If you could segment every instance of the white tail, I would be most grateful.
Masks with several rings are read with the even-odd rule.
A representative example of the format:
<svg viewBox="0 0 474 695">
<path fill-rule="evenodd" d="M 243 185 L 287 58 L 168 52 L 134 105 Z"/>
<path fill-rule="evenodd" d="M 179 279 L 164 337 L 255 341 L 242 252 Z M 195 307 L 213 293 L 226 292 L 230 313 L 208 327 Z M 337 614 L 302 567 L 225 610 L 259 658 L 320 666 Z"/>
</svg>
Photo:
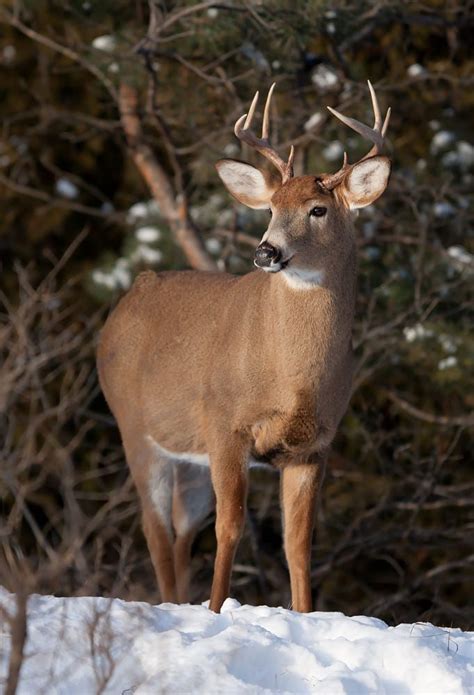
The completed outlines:
<svg viewBox="0 0 474 695">
<path fill-rule="evenodd" d="M 265 108 L 262 138 L 256 137 L 250 129 L 256 105 L 236 123 L 235 134 L 266 157 L 279 171 L 278 181 L 263 170 L 235 160 L 222 160 L 216 165 L 220 176 L 234 198 L 253 208 L 268 208 L 273 216 L 254 257 L 257 270 L 241 277 L 225 274 L 190 271 L 141 274 L 106 322 L 99 347 L 98 366 L 102 388 L 119 426 L 129 466 L 141 498 L 143 525 L 163 601 L 187 601 L 188 597 L 190 545 L 200 525 L 213 507 L 215 493 L 217 549 L 210 605 L 217 612 L 228 595 L 234 553 L 243 528 L 246 501 L 248 464 L 252 459 L 265 460 L 280 469 L 285 548 L 289 567 L 293 609 L 311 611 L 310 554 L 316 500 L 328 451 L 349 400 L 352 370 L 351 337 L 355 297 L 356 265 L 355 235 L 350 210 L 373 203 L 387 187 L 391 162 L 380 154 L 389 114 L 383 125 L 374 91 L 369 83 L 375 115 L 374 129 L 334 112 L 337 117 L 375 144 L 370 153 L 353 165 L 345 161 L 337 174 L 293 177 L 292 154 L 286 163 L 268 143 L 271 90 Z"/>
</svg>

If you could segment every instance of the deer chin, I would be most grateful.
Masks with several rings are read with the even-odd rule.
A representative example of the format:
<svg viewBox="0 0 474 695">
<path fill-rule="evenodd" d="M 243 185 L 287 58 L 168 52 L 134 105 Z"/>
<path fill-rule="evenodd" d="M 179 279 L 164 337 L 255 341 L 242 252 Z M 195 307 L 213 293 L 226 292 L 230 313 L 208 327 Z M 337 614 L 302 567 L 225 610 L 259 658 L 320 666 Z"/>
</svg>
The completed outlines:
<svg viewBox="0 0 474 695">
<path fill-rule="evenodd" d="M 254 259 L 254 265 L 258 268 L 267 272 L 272 273 L 276 273 L 286 269 L 294 256 L 291 256 L 285 260 L 281 260 L 276 262 L 272 262 L 267 266 L 259 265 Z"/>
</svg>

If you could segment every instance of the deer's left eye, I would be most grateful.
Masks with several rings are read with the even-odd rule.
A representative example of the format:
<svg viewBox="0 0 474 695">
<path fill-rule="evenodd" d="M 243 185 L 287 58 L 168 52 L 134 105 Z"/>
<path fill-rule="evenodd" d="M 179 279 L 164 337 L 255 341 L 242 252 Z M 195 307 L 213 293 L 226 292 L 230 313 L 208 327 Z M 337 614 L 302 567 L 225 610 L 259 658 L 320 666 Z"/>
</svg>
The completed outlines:
<svg viewBox="0 0 474 695">
<path fill-rule="evenodd" d="M 325 215 L 327 211 L 327 207 L 317 206 L 319 207 L 315 207 L 309 212 L 310 216 L 317 217 L 321 217 Z"/>
</svg>

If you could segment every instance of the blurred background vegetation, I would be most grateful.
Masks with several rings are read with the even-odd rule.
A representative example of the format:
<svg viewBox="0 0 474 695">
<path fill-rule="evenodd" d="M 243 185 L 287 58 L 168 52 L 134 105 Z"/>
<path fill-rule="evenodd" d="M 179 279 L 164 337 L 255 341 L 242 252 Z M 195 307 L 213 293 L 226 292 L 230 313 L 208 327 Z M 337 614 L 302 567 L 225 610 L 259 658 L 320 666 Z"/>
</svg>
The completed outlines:
<svg viewBox="0 0 474 695">
<path fill-rule="evenodd" d="M 0 581 L 12 590 L 25 581 L 32 590 L 70 595 L 96 593 L 156 601 L 153 573 L 141 532 L 135 493 L 128 478 L 117 429 L 98 388 L 94 362 L 96 339 L 110 307 L 143 268 L 215 267 L 237 273 L 251 271 L 253 250 L 266 227 L 266 215 L 239 207 L 226 193 L 216 175 L 213 162 L 224 156 L 255 160 L 233 137 L 233 123 L 245 111 L 254 92 L 277 82 L 273 140 L 286 152 L 290 143 L 296 144 L 296 174 L 337 170 L 345 148 L 354 159 L 367 145 L 328 114 L 326 104 L 367 122 L 371 112 L 365 80 L 372 79 L 382 105 L 394 109 L 388 139 L 394 170 L 388 191 L 377 204 L 362 211 L 358 219 L 360 271 L 355 341 L 358 363 L 352 401 L 335 443 L 324 490 L 313 561 L 317 608 L 375 615 L 392 622 L 421 620 L 472 628 L 474 614 L 468 604 L 472 578 L 473 488 L 472 471 L 473 383 L 472 288 L 474 261 L 471 224 L 474 151 L 469 139 L 473 113 L 472 5 L 460 0 L 392 0 L 173 2 L 134 0 L 3 0 L 0 9 L 0 263 L 1 281 L 0 462 Z M 253 474 L 247 528 L 237 558 L 232 594 L 242 602 L 288 605 L 289 587 L 281 542 L 277 477 L 271 473 Z M 194 601 L 208 599 L 214 552 L 213 525 L 205 527 L 194 548 Z"/>
</svg>

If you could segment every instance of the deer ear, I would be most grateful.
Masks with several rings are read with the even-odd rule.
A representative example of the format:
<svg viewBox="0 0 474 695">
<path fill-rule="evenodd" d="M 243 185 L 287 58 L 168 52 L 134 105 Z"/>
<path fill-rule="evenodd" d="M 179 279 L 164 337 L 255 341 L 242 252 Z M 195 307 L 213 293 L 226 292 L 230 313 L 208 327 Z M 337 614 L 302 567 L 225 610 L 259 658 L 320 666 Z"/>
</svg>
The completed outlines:
<svg viewBox="0 0 474 695">
<path fill-rule="evenodd" d="M 216 164 L 216 168 L 221 179 L 233 197 L 248 207 L 256 209 L 264 209 L 268 208 L 272 197 L 281 184 L 279 184 L 269 175 L 259 169 L 241 161 L 229 159 L 219 160 Z"/>
<path fill-rule="evenodd" d="M 384 156 L 374 156 L 355 164 L 344 180 L 341 185 L 342 192 L 350 208 L 355 209 L 364 207 L 372 203 L 380 197 L 386 188 L 390 176 L 391 164 L 390 160 Z"/>
</svg>

